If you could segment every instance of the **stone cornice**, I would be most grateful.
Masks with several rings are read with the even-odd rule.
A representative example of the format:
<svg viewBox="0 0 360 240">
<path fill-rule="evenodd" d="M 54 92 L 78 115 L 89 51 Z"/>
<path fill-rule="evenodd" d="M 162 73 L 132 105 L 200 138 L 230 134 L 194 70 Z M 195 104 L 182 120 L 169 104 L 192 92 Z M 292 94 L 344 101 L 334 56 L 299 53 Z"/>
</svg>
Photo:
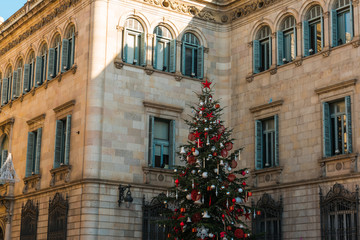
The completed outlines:
<svg viewBox="0 0 360 240">
<path fill-rule="evenodd" d="M 180 107 L 172 105 L 171 105 L 160 103 L 149 101 L 144 100 L 143 103 L 144 107 L 153 108 L 155 109 L 166 110 L 178 113 L 182 113 L 184 109 Z"/>
<path fill-rule="evenodd" d="M 276 100 L 278 101 L 273 101 L 273 102 L 260 105 L 252 107 L 249 109 L 251 113 L 252 113 L 258 112 L 266 109 L 275 108 L 273 107 L 281 106 L 283 104 L 283 100 Z"/>
<path fill-rule="evenodd" d="M 46 25 L 51 22 L 58 16 L 74 5 L 75 5 L 81 0 L 64 0 L 66 1 L 61 1 L 61 5 L 53 9 L 51 13 L 43 17 L 39 22 L 28 27 L 26 31 L 20 34 L 13 40 L 0 50 L 0 56 L 3 55 L 14 47 Z M 12 32 L 21 26 L 25 21 L 29 19 L 35 15 L 39 12 L 46 6 L 56 0 L 44 0 L 36 5 L 34 9 L 26 10 L 29 5 L 25 5 L 24 7 L 19 10 L 6 21 L 0 25 L 0 43 Z M 36 0 L 37 3 L 41 0 Z M 30 3 L 36 1 L 32 0 Z"/>
<path fill-rule="evenodd" d="M 42 114 L 32 119 L 27 121 L 27 124 L 30 125 L 31 125 L 38 122 L 44 121 L 45 117 L 45 114 Z"/>
<path fill-rule="evenodd" d="M 13 125 L 15 121 L 15 119 L 14 118 L 10 118 L 4 121 L 0 122 L 0 127 L 3 127 L 7 125 Z"/>
<path fill-rule="evenodd" d="M 64 110 L 74 106 L 75 104 L 75 100 L 70 100 L 72 101 L 69 101 L 53 109 L 54 112 L 57 113 L 58 113 Z"/>
<path fill-rule="evenodd" d="M 319 94 L 318 95 L 333 91 L 334 91 L 348 87 L 353 86 L 356 84 L 357 79 L 353 79 L 338 83 L 324 87 L 316 89 L 315 88 L 315 93 Z"/>
</svg>

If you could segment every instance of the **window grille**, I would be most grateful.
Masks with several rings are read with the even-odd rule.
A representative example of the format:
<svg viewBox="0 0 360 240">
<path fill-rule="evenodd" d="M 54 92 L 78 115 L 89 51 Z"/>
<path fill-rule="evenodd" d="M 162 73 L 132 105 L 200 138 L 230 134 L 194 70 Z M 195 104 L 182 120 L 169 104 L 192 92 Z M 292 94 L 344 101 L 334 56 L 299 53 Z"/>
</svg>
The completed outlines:
<svg viewBox="0 0 360 240">
<path fill-rule="evenodd" d="M 21 219 L 21 223 L 20 240 L 36 240 L 38 216 L 39 212 L 38 204 L 34 205 L 32 201 L 28 200 L 25 205 L 22 206 Z"/>
</svg>

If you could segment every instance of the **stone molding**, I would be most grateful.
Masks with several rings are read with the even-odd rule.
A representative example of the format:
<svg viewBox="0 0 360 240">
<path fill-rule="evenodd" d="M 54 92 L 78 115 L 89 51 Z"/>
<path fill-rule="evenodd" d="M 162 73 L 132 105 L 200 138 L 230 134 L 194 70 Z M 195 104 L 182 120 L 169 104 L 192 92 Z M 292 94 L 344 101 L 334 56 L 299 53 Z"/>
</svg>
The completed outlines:
<svg viewBox="0 0 360 240">
<path fill-rule="evenodd" d="M 349 80 L 338 83 L 321 88 L 315 89 L 315 93 L 317 93 L 319 95 L 333 91 L 334 91 L 348 87 L 355 86 L 357 79 L 352 79 L 350 80 Z"/>
<path fill-rule="evenodd" d="M 30 120 L 26 121 L 26 122 L 29 126 L 30 128 L 34 128 L 34 126 L 40 126 L 40 127 L 44 125 L 45 115 L 46 114 L 42 114 Z"/>
<path fill-rule="evenodd" d="M 269 109 L 280 106 L 282 105 L 284 101 L 281 99 L 282 100 L 273 101 L 273 102 L 260 105 L 259 105 L 249 108 L 250 112 L 253 113 L 259 112 L 263 110 Z"/>
<path fill-rule="evenodd" d="M 23 178 L 24 183 L 23 194 L 27 193 L 30 190 L 35 190 L 35 191 L 40 189 L 40 182 L 41 176 L 40 174 L 36 174 L 31 176 Z"/>
<path fill-rule="evenodd" d="M 279 166 L 275 167 L 266 168 L 258 170 L 253 170 L 252 172 L 252 176 L 254 180 L 254 187 L 256 187 L 268 185 L 280 184 L 281 182 L 281 174 L 283 170 L 283 167 Z"/>
<path fill-rule="evenodd" d="M 174 173 L 175 172 L 171 169 L 156 168 L 150 167 L 143 167 L 144 177 L 144 184 L 148 184 L 161 186 L 166 187 L 170 187 L 174 185 L 173 179 Z"/>
<path fill-rule="evenodd" d="M 166 104 L 150 101 L 148 101 L 144 100 L 143 103 L 144 107 L 156 109 L 162 110 L 166 110 L 178 113 L 182 113 L 184 109 L 181 107 L 176 106 L 172 105 Z"/>
<path fill-rule="evenodd" d="M 13 125 L 15 121 L 15 119 L 14 118 L 11 118 L 7 119 L 2 122 L 0 122 L 0 133 L 3 134 L 8 134 L 6 135 L 10 136 L 10 130 Z"/>
<path fill-rule="evenodd" d="M 61 112 L 65 110 L 74 106 L 75 104 L 75 100 L 71 100 L 53 109 L 54 112 L 57 113 Z"/>
<path fill-rule="evenodd" d="M 350 174 L 358 171 L 357 166 L 357 153 L 354 153 L 350 154 L 344 154 L 332 156 L 333 157 L 322 158 L 318 160 L 319 164 L 321 168 L 320 171 L 320 177 L 334 176 L 338 175 L 342 175 L 347 173 Z"/>
<path fill-rule="evenodd" d="M 67 183 L 70 181 L 71 165 L 61 165 L 60 167 L 56 168 L 50 170 L 51 175 L 50 186 L 52 187 L 56 185 L 56 184 L 60 182 Z"/>
</svg>

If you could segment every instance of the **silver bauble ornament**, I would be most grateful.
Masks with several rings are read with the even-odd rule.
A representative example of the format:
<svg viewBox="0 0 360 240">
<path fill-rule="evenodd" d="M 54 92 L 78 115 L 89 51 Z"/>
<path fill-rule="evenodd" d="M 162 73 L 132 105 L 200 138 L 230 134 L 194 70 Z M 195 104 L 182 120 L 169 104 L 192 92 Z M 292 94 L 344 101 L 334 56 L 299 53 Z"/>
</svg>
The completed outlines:
<svg viewBox="0 0 360 240">
<path fill-rule="evenodd" d="M 242 193 L 243 191 L 242 187 L 241 189 L 240 187 L 238 190 L 239 193 Z"/>
<path fill-rule="evenodd" d="M 186 197 L 187 200 L 192 200 L 191 195 L 192 194 L 188 194 Z"/>
<path fill-rule="evenodd" d="M 211 189 L 215 189 L 217 187 L 215 185 L 211 185 Z"/>
<path fill-rule="evenodd" d="M 207 178 L 208 177 L 208 173 L 207 172 L 203 172 L 202 175 L 203 178 Z"/>
</svg>

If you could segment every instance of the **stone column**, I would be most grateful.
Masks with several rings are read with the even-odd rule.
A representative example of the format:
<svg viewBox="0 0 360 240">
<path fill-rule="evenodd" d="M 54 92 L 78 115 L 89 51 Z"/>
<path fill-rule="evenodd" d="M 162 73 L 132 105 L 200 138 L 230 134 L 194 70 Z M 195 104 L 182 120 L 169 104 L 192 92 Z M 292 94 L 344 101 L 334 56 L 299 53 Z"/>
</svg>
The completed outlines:
<svg viewBox="0 0 360 240">
<path fill-rule="evenodd" d="M 323 52 L 326 48 L 327 50 L 329 49 L 331 44 L 330 41 L 331 32 L 329 20 L 330 12 L 324 12 L 323 17 L 323 24 L 324 24 L 323 28 L 324 34 L 323 32 L 324 40 L 324 47 Z"/>
<path fill-rule="evenodd" d="M 124 27 L 120 26 L 118 26 L 116 27 L 117 31 L 117 40 L 116 47 L 117 49 L 116 54 L 116 58 L 120 60 L 121 59 L 122 61 L 123 55 L 123 37 Z"/>
<path fill-rule="evenodd" d="M 181 62 L 182 58 L 181 53 L 182 45 L 182 41 L 176 40 L 176 70 L 175 74 L 180 75 L 181 75 Z"/>
<path fill-rule="evenodd" d="M 275 69 L 277 66 L 277 51 L 276 36 L 276 32 L 275 32 L 271 34 L 271 40 L 272 38 L 271 42 L 272 46 L 271 45 L 272 49 L 270 50 L 272 50 L 271 54 L 272 66 L 271 64 L 270 69 Z"/>
<path fill-rule="evenodd" d="M 303 44 L 302 39 L 303 41 L 302 35 L 303 37 L 302 28 L 302 22 L 300 22 L 296 24 L 296 44 L 297 42 L 296 46 L 297 56 L 294 58 L 297 58 L 303 56 L 303 53 L 302 48 Z"/>
<path fill-rule="evenodd" d="M 360 20 L 360 15 L 359 10 L 360 12 L 359 3 L 360 1 L 358 0 L 354 0 L 352 1 L 353 7 L 353 18 L 354 30 L 353 35 L 354 33 L 354 40 L 359 40 L 360 26 L 359 22 Z"/>
<path fill-rule="evenodd" d="M 153 47 L 155 43 L 154 44 L 155 39 L 155 35 L 153 34 L 148 33 L 147 36 L 147 45 L 146 49 L 147 54 L 146 61 L 146 67 L 149 68 L 153 68 L 152 60 L 153 52 Z"/>
<path fill-rule="evenodd" d="M 252 82 L 253 80 L 253 56 L 252 51 L 253 53 L 253 41 L 249 41 L 247 45 L 248 49 L 248 55 L 250 60 L 249 64 L 249 68 L 250 70 L 247 75 L 246 78 L 246 79 L 248 82 Z"/>
</svg>

